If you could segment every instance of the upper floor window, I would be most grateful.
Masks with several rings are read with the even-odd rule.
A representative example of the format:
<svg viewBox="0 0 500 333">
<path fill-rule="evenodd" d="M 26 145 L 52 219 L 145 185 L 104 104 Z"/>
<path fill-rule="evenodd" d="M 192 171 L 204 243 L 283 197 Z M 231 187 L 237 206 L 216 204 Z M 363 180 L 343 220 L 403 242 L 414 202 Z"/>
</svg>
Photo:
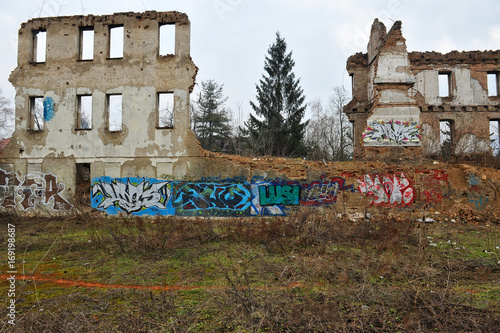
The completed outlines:
<svg viewBox="0 0 500 333">
<path fill-rule="evenodd" d="M 44 128 L 44 102 L 43 104 L 44 98 L 42 97 L 30 97 L 29 105 L 30 111 L 30 129 L 33 131 L 42 131 Z"/>
<path fill-rule="evenodd" d="M 158 128 L 173 128 L 174 124 L 174 93 L 158 93 Z"/>
<path fill-rule="evenodd" d="M 109 31 L 109 58 L 123 58 L 124 44 L 124 27 L 122 26 L 110 26 Z"/>
<path fill-rule="evenodd" d="M 108 123 L 108 127 L 109 131 L 113 132 L 117 132 L 122 131 L 122 94 L 112 94 L 107 96 L 107 103 Z"/>
<path fill-rule="evenodd" d="M 77 129 L 87 130 L 92 128 L 92 95 L 77 95 Z"/>
<path fill-rule="evenodd" d="M 451 73 L 449 72 L 439 72 L 439 97 L 447 97 L 451 96 Z"/>
<path fill-rule="evenodd" d="M 499 96 L 499 73 L 497 72 L 490 72 L 488 73 L 487 74 L 488 96 Z"/>
<path fill-rule="evenodd" d="M 94 53 L 94 27 L 80 27 L 79 36 L 79 60 L 92 60 Z"/>
<path fill-rule="evenodd" d="M 163 24 L 159 26 L 159 56 L 171 55 L 175 54 L 175 24 Z"/>
<path fill-rule="evenodd" d="M 36 63 L 42 63 L 46 61 L 46 49 L 47 45 L 46 36 L 46 31 L 41 29 L 37 30 L 33 30 L 33 35 L 32 46 L 33 44 L 32 53 L 32 61 Z"/>
<path fill-rule="evenodd" d="M 354 74 L 350 74 L 351 82 L 351 97 L 354 97 L 355 87 Z"/>
</svg>

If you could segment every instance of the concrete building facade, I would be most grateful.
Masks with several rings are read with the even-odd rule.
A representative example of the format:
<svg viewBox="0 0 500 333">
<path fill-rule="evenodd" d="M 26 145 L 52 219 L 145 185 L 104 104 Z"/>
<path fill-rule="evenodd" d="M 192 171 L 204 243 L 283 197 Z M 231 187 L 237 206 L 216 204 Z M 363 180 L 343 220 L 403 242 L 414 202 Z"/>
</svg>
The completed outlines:
<svg viewBox="0 0 500 333">
<path fill-rule="evenodd" d="M 330 209 L 362 219 L 366 212 L 390 209 L 402 212 L 455 209 L 498 210 L 500 202 L 497 197 L 500 176 L 497 172 L 438 165 L 407 167 L 385 165 L 379 162 L 366 164 L 361 162 L 330 163 L 278 158 L 248 158 L 211 153 L 202 150 L 190 129 L 189 95 L 194 86 L 197 69 L 190 56 L 190 23 L 186 15 L 178 12 L 147 12 L 32 19 L 22 25 L 19 31 L 18 65 L 9 78 L 16 90 L 16 118 L 15 131 L 10 141 L 0 143 L 0 213 L 11 210 L 31 214 L 56 214 L 91 208 L 110 215 L 243 216 L 280 216 L 292 214 L 301 209 Z M 420 153 L 433 151 L 432 133 L 440 131 L 437 121 L 443 117 L 454 120 L 458 131 L 461 117 L 469 114 L 485 121 L 498 113 L 497 99 L 485 95 L 486 75 L 496 70 L 496 64 L 458 65 L 457 60 L 435 66 L 426 62 L 430 54 L 407 54 L 399 22 L 386 34 L 385 27 L 376 21 L 367 54 L 359 54 L 349 58 L 348 67 L 354 78 L 354 99 L 345 110 L 355 125 L 357 136 L 356 154 L 361 155 L 381 149 L 407 149 Z M 455 94 L 470 90 L 469 97 L 431 97 L 442 67 L 453 74 L 450 91 Z M 479 147 L 486 151 L 487 129 L 482 125 L 471 134 L 485 144 Z M 170 50 L 164 48 L 165 30 L 172 42 Z"/>
<path fill-rule="evenodd" d="M 88 193 L 91 178 L 104 176 L 113 177 L 166 177 L 183 179 L 188 171 L 188 158 L 200 156 L 201 152 L 197 141 L 190 128 L 189 95 L 193 88 L 197 69 L 190 56 L 190 23 L 186 14 L 175 12 L 151 12 L 141 13 L 123 13 L 101 16 L 77 16 L 33 19 L 21 25 L 19 32 L 18 65 L 9 78 L 16 90 L 16 122 L 13 137 L 5 148 L 0 167 L 6 175 L 15 171 L 19 180 L 29 174 L 57 174 L 57 184 L 63 184 L 66 197 L 74 196 L 79 186 Z M 169 38 L 171 49 L 165 52 L 162 43 Z"/>
<path fill-rule="evenodd" d="M 458 155 L 476 153 L 491 153 L 490 140 L 490 128 L 498 127 L 500 112 L 499 74 L 500 70 L 500 50 L 494 51 L 451 52 L 446 54 L 431 52 L 407 52 L 405 39 L 402 34 L 402 24 L 398 20 L 387 33 L 385 25 L 376 19 L 373 24 L 371 34 L 366 53 L 359 53 L 352 56 L 347 60 L 347 69 L 352 78 L 353 99 L 343 109 L 354 126 L 355 147 L 353 156 L 358 159 L 386 156 L 401 156 L 405 158 L 440 155 L 447 149 L 448 153 Z"/>
</svg>

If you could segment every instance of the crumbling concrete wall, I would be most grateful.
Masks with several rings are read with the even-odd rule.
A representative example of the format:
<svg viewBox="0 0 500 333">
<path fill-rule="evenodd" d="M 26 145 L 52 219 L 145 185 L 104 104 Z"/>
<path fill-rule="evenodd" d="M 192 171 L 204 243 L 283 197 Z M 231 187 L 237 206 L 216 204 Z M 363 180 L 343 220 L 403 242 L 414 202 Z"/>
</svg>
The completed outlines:
<svg viewBox="0 0 500 333">
<path fill-rule="evenodd" d="M 182 179 L 189 170 L 188 158 L 202 155 L 199 145 L 190 128 L 189 105 L 189 95 L 193 88 L 197 69 L 190 56 L 190 23 L 186 14 L 175 12 L 151 12 L 141 13 L 123 13 L 101 16 L 77 16 L 33 19 L 21 25 L 19 32 L 18 65 L 9 77 L 16 90 L 16 121 L 14 135 L 4 151 L 1 166 L 5 170 L 15 170 L 18 179 L 29 179 L 30 165 L 40 175 L 52 174 L 57 175 L 58 182 L 65 185 L 64 194 L 68 200 L 76 193 L 77 165 L 89 166 L 91 177 L 160 177 L 162 173 Z M 173 116 L 173 126 L 159 127 L 158 93 L 170 93 L 174 95 Z M 175 27 L 175 51 L 164 56 L 159 53 L 159 28 L 165 24 Z M 111 28 L 123 26 L 123 56 L 110 58 L 110 38 Z M 79 96 L 91 96 L 92 110 L 90 126 L 79 128 Z M 110 128 L 110 95 L 121 95 L 121 129 Z M 93 30 L 93 49 L 91 59 L 81 59 L 82 30 Z M 46 32 L 46 57 L 41 61 L 36 58 L 37 39 L 36 34 L 40 31 Z M 43 101 L 43 109 L 37 117 L 33 110 L 37 98 Z"/>
<path fill-rule="evenodd" d="M 354 158 L 371 158 L 389 156 L 402 156 L 406 158 L 437 155 L 441 153 L 440 135 L 440 120 L 448 120 L 453 124 L 451 153 L 457 155 L 464 154 L 490 152 L 490 137 L 489 120 L 500 118 L 499 95 L 488 96 L 487 73 L 500 73 L 500 51 L 451 52 L 445 55 L 434 52 L 407 52 L 402 32 L 401 22 L 397 21 L 387 34 L 384 24 L 375 19 L 366 55 L 359 53 L 350 57 L 347 62 L 347 69 L 353 79 L 353 98 L 344 110 L 354 124 L 355 143 Z M 439 96 L 439 74 L 446 74 L 449 78 L 449 96 Z"/>
<path fill-rule="evenodd" d="M 439 165 L 388 166 L 375 162 L 326 164 L 295 159 L 256 159 L 220 155 L 202 151 L 189 127 L 189 99 L 197 69 L 189 55 L 189 22 L 185 14 L 147 12 L 142 14 L 124 13 L 107 16 L 84 16 L 35 19 L 23 24 L 19 32 L 18 66 L 9 77 L 16 88 L 16 131 L 5 148 L 0 163 L 0 210 L 57 214 L 91 207 L 109 214 L 141 215 L 220 216 L 261 216 L 288 215 L 300 209 L 332 209 L 338 212 L 361 216 L 366 212 L 387 210 L 404 213 L 467 209 L 496 211 L 499 207 L 500 175 L 498 171 Z M 355 74 L 351 119 L 363 123 L 354 125 L 357 137 L 370 136 L 373 142 L 379 140 L 384 148 L 421 149 L 413 143 L 407 128 L 423 114 L 434 114 L 434 106 L 429 102 L 427 111 L 419 103 L 425 102 L 414 88 L 419 73 L 410 67 L 399 23 L 386 34 L 383 25 L 376 23 L 369 55 L 358 54 L 350 58 L 350 72 Z M 172 92 L 175 98 L 173 127 L 159 127 L 158 93 Z M 158 55 L 158 29 L 163 24 L 175 24 L 175 53 Z M 109 97 L 113 94 L 122 94 L 122 130 L 110 130 Z M 122 57 L 110 59 L 109 32 L 115 26 L 124 26 L 124 51 Z M 92 60 L 79 59 L 79 40 L 82 29 L 94 30 L 94 50 Z M 92 126 L 79 128 L 79 96 L 92 96 Z M 34 36 L 39 30 L 47 33 L 47 58 L 42 63 L 33 57 Z M 33 98 L 43 99 L 42 127 L 33 127 Z M 406 135 L 393 138 L 394 145 L 376 131 Z M 371 148 L 373 153 L 380 147 L 358 144 L 356 150 Z M 478 82 L 485 79 L 475 72 Z M 373 128 L 367 131 L 367 121 Z M 88 196 L 88 202 L 79 200 Z"/>
</svg>

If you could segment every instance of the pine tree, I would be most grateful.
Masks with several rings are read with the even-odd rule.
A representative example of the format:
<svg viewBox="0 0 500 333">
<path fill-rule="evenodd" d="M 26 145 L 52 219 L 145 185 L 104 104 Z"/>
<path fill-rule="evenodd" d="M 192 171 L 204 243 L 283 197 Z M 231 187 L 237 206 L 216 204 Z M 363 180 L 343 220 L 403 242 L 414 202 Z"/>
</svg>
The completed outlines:
<svg viewBox="0 0 500 333">
<path fill-rule="evenodd" d="M 228 146 L 231 133 L 231 128 L 229 125 L 230 120 L 228 115 L 228 111 L 224 107 L 224 103 L 228 100 L 223 94 L 223 85 L 219 85 L 216 81 L 213 80 L 201 81 L 201 90 L 198 95 L 198 98 L 195 102 L 196 106 L 193 115 L 193 129 L 199 140 L 203 148 L 212 151 L 223 151 Z"/>
<path fill-rule="evenodd" d="M 257 86 L 256 103 L 249 102 L 257 116 L 251 114 L 249 119 L 245 124 L 250 135 L 250 143 L 257 154 L 289 157 L 304 156 L 306 152 L 304 139 L 307 122 L 302 123 L 306 108 L 302 89 L 292 70 L 295 64 L 292 58 L 292 52 L 287 53 L 287 44 L 277 31 L 275 42 L 270 47 L 266 56 L 264 68 L 265 73 Z M 257 117 L 263 117 L 262 121 Z"/>
</svg>

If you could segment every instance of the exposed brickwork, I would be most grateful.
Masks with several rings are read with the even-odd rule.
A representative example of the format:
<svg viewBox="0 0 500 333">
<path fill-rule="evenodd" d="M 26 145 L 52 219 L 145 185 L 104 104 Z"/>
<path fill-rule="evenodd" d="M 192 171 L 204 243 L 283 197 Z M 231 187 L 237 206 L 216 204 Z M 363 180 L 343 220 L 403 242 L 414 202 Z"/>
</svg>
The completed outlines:
<svg viewBox="0 0 500 333">
<path fill-rule="evenodd" d="M 344 111 L 354 124 L 355 132 L 354 158 L 375 158 L 392 155 L 396 152 L 403 150 L 402 154 L 408 158 L 418 158 L 423 155 L 432 157 L 440 152 L 440 135 L 439 122 L 443 120 L 452 121 L 454 127 L 453 154 L 487 153 L 491 152 L 490 144 L 489 120 L 500 119 L 500 93 L 494 96 L 489 96 L 487 74 L 497 74 L 497 85 L 500 85 L 500 50 L 492 51 L 454 51 L 444 54 L 436 52 L 407 52 L 400 21 L 395 22 L 387 34 L 382 23 L 375 19 L 373 26 L 367 53 L 356 53 L 348 58 L 346 67 L 353 80 L 353 99 L 345 106 Z M 408 137 L 400 141 L 390 139 L 391 134 L 394 137 L 404 132 L 384 124 L 397 122 L 404 123 L 418 123 L 420 127 L 420 149 L 410 148 Z M 439 75 L 448 75 L 449 89 L 449 96 L 439 96 Z M 380 124 L 376 129 L 370 129 L 373 123 Z"/>
</svg>

